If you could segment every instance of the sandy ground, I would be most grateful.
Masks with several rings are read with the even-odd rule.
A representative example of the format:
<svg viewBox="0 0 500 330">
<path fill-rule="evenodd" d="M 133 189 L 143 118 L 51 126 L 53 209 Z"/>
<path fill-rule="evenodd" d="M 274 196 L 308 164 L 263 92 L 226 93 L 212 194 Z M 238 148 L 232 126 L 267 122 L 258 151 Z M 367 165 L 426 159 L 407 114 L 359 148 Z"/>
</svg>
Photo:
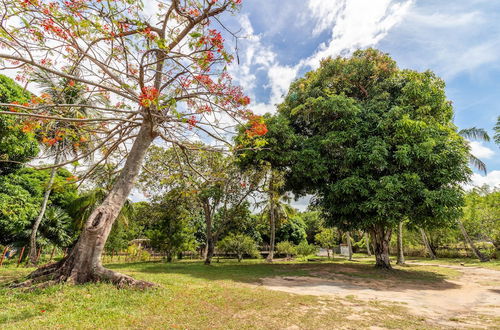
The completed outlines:
<svg viewBox="0 0 500 330">
<path fill-rule="evenodd" d="M 374 300 L 401 303 L 408 308 L 410 313 L 423 317 L 432 322 L 443 326 L 460 327 L 481 327 L 486 324 L 491 328 L 491 321 L 487 323 L 481 322 L 485 317 L 489 319 L 500 316 L 500 271 L 482 268 L 442 265 L 437 266 L 452 268 L 462 273 L 460 277 L 453 280 L 446 280 L 436 284 L 432 283 L 417 284 L 409 283 L 397 283 L 397 281 L 378 280 L 359 278 L 338 274 L 313 274 L 315 277 L 275 277 L 262 279 L 262 285 L 268 289 L 288 292 L 296 294 L 326 296 L 353 296 L 357 299 L 364 300 Z M 453 322 L 460 320 L 460 325 Z"/>
</svg>

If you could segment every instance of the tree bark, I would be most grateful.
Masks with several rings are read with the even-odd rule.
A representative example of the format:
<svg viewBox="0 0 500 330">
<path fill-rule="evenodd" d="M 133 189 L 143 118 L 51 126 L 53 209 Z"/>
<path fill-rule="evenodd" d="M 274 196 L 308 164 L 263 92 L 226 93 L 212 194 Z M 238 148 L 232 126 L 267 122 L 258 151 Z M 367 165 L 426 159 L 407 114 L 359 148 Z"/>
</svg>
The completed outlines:
<svg viewBox="0 0 500 330">
<path fill-rule="evenodd" d="M 276 223 L 274 207 L 274 203 L 273 198 L 271 193 L 269 197 L 270 199 L 270 208 L 269 212 L 270 220 L 270 242 L 269 253 L 265 261 L 272 262 L 274 257 L 275 241 L 276 227 Z"/>
<path fill-rule="evenodd" d="M 490 259 L 479 251 L 479 249 L 477 248 L 468 234 L 461 220 L 457 220 L 460 229 L 465 240 L 477 258 L 482 262 L 488 262 Z"/>
<path fill-rule="evenodd" d="M 87 220 L 77 242 L 65 258 L 58 262 L 40 268 L 28 276 L 30 280 L 14 286 L 28 286 L 38 282 L 60 282 L 65 281 L 75 283 L 82 283 L 102 280 L 109 281 L 119 286 L 132 285 L 140 287 L 146 287 L 154 285 L 147 282 L 134 280 L 130 277 L 105 268 L 101 265 L 101 256 L 112 226 L 123 206 L 134 184 L 140 170 L 148 148 L 156 136 L 150 121 L 145 120 L 142 125 L 134 142 L 120 175 L 105 199 L 91 214 Z"/>
<path fill-rule="evenodd" d="M 423 242 L 426 249 L 431 259 L 435 260 L 437 258 L 434 252 L 431 247 L 426 234 L 423 228 L 419 228 L 419 229 L 421 233 Z"/>
<path fill-rule="evenodd" d="M 371 231 L 373 244 L 374 244 L 374 252 L 376 260 L 375 268 L 392 269 L 390 262 L 389 253 L 389 244 L 392 232 L 392 229 L 387 229 L 382 225 L 374 225 Z"/>
<path fill-rule="evenodd" d="M 368 256 L 372 256 L 370 244 L 370 241 L 368 233 L 365 233 L 366 244 L 367 252 Z"/>
<path fill-rule="evenodd" d="M 204 201 L 203 205 L 206 227 L 206 242 L 205 255 L 205 259 L 204 263 L 207 265 L 210 265 L 214 254 L 214 250 L 215 246 L 214 241 L 212 223 L 212 217 L 209 203 Z"/>
<path fill-rule="evenodd" d="M 348 260 L 350 261 L 354 260 L 352 258 L 353 253 L 352 250 L 352 245 L 350 233 L 348 230 L 346 233 L 346 239 L 348 247 L 349 256 Z"/>
<path fill-rule="evenodd" d="M 57 171 L 57 167 L 53 167 L 51 170 L 49 180 L 46 188 L 44 194 L 42 202 L 39 213 L 33 224 L 30 235 L 30 240 L 28 250 L 27 266 L 33 266 L 37 264 L 37 255 L 36 238 L 38 231 L 38 229 L 44 217 L 47 206 L 50 196 Z M 55 157 L 54 166 L 58 166 L 60 158 L 60 154 L 59 147 L 57 147 L 56 155 Z"/>
<path fill-rule="evenodd" d="M 398 225 L 397 247 L 397 260 L 396 264 L 401 265 L 405 264 L 404 250 L 403 247 L 403 223 L 401 220 Z"/>
</svg>

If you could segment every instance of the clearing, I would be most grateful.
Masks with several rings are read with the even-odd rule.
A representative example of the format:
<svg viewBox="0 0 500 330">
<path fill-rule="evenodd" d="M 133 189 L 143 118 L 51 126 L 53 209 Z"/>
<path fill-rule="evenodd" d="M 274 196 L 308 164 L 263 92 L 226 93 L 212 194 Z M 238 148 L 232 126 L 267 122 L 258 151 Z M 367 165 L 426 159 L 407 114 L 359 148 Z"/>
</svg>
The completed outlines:
<svg viewBox="0 0 500 330">
<path fill-rule="evenodd" d="M 56 328 L 99 329 L 176 329 L 358 329 L 383 328 L 402 329 L 497 328 L 500 323 L 499 305 L 500 270 L 457 266 L 448 261 L 450 265 L 412 264 L 390 272 L 373 269 L 373 259 L 350 262 L 340 259 L 329 261 L 323 259 L 312 262 L 299 261 L 266 263 L 262 260 L 245 260 L 240 263 L 230 260 L 223 260 L 210 266 L 203 265 L 201 261 L 187 260 L 170 264 L 154 262 L 110 264 L 109 267 L 141 279 L 159 283 L 159 288 L 142 291 L 130 289 L 117 289 L 110 284 L 100 283 L 77 286 L 59 285 L 29 292 L 0 287 L 0 329 L 52 329 Z M 0 284 L 20 278 L 32 269 L 9 267 L 0 268 Z"/>
</svg>

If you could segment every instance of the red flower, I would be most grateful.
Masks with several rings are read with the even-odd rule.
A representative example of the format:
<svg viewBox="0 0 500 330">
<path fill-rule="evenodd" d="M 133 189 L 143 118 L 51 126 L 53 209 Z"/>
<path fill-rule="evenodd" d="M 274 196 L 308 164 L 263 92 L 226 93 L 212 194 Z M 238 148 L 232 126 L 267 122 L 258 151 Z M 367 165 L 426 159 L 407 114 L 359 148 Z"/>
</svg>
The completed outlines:
<svg viewBox="0 0 500 330">
<path fill-rule="evenodd" d="M 152 103 L 156 101 L 158 99 L 159 95 L 159 91 L 154 87 L 144 87 L 140 96 L 139 97 L 139 104 L 145 107 L 150 107 Z"/>
</svg>

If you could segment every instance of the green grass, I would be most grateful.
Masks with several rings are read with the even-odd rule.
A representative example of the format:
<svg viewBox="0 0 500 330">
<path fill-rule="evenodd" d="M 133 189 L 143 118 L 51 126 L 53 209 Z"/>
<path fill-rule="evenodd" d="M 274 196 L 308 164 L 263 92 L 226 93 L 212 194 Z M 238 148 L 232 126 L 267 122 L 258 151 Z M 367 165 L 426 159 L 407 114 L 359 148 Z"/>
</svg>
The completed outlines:
<svg viewBox="0 0 500 330">
<path fill-rule="evenodd" d="M 470 258 L 441 258 L 433 260 L 426 258 L 421 258 L 409 257 L 406 261 L 433 264 L 438 264 L 459 266 L 487 268 L 496 270 L 500 270 L 500 259 L 492 259 L 487 262 L 480 262 L 479 260 Z"/>
<path fill-rule="evenodd" d="M 260 260 L 246 260 L 240 263 L 229 260 L 223 260 L 208 267 L 197 261 L 185 261 L 168 264 L 156 262 L 148 263 L 110 264 L 108 267 L 144 280 L 159 284 L 158 288 L 143 291 L 131 289 L 118 289 L 107 283 L 88 284 L 79 286 L 58 285 L 29 292 L 16 289 L 0 288 L 0 329 L 75 328 L 79 329 L 94 328 L 106 329 L 129 328 L 165 329 L 260 328 L 284 328 L 296 326 L 303 328 L 367 328 L 371 326 L 390 328 L 433 328 L 425 320 L 408 314 L 404 305 L 387 303 L 359 301 L 354 297 L 338 298 L 294 295 L 282 292 L 268 290 L 254 285 L 260 278 L 272 276 L 333 276 L 338 275 L 351 277 L 355 279 L 372 279 L 405 283 L 440 283 L 455 275 L 446 269 L 429 266 L 415 266 L 398 268 L 392 272 L 376 270 L 367 262 L 326 261 L 316 262 L 292 262 L 268 264 Z M 0 281 L 5 283 L 26 275 L 31 269 L 8 267 L 0 269 Z M 363 308 L 362 317 L 353 317 L 360 313 Z"/>
</svg>

